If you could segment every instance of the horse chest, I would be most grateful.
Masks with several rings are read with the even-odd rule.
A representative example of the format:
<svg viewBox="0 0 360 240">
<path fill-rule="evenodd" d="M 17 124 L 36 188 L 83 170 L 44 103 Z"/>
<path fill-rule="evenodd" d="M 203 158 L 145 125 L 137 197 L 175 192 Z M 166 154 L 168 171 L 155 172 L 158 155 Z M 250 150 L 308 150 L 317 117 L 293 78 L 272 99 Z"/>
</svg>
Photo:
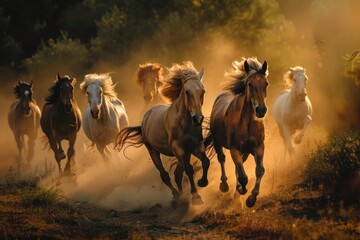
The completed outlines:
<svg viewBox="0 0 360 240">
<path fill-rule="evenodd" d="M 76 123 L 77 121 L 75 116 L 70 116 L 64 115 L 66 116 L 58 117 L 54 117 L 52 127 L 54 134 L 54 136 L 58 136 L 59 139 L 67 139 L 72 135 L 77 132 L 77 128 Z"/>
</svg>

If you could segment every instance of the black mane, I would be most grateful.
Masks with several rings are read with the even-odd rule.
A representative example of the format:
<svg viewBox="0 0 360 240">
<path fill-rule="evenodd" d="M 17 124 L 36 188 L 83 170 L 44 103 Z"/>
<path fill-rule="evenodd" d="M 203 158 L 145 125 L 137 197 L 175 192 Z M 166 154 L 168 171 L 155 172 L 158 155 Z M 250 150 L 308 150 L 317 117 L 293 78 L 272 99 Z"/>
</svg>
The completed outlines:
<svg viewBox="0 0 360 240">
<path fill-rule="evenodd" d="M 17 85 L 14 86 L 13 92 L 17 99 L 21 99 L 22 89 L 26 88 L 25 89 L 30 91 L 30 93 L 32 93 L 31 84 L 25 82 L 21 82 L 19 81 Z"/>
<path fill-rule="evenodd" d="M 71 83 L 72 81 L 73 80 L 69 77 L 65 75 L 65 76 L 60 78 L 60 79 L 55 80 L 55 83 L 48 89 L 49 95 L 45 97 L 45 100 L 46 104 L 52 104 L 57 102 L 60 96 L 60 87 L 63 82 L 67 81 Z"/>
</svg>

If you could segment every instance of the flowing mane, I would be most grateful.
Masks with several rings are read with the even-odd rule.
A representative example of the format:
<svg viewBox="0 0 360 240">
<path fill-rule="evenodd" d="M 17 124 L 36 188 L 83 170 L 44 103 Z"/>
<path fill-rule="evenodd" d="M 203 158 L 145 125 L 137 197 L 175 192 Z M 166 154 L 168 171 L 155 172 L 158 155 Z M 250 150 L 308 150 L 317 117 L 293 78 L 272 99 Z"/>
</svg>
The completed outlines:
<svg viewBox="0 0 360 240">
<path fill-rule="evenodd" d="M 89 74 L 85 75 L 84 80 L 80 85 L 80 89 L 85 93 L 87 88 L 90 84 L 96 84 L 102 88 L 104 96 L 109 97 L 107 98 L 113 99 L 117 98 L 117 93 L 116 93 L 114 88 L 116 84 L 113 84 L 112 79 L 109 73 L 102 74 L 98 74 L 94 73 L 95 74 Z"/>
<path fill-rule="evenodd" d="M 161 81 L 163 69 L 160 63 L 146 63 L 144 64 L 140 64 L 138 69 L 137 72 L 137 76 L 136 83 L 140 85 L 141 86 L 144 80 L 144 76 L 148 73 L 150 72 L 154 72 L 156 75 L 157 79 Z"/>
<path fill-rule="evenodd" d="M 17 99 L 19 99 L 21 96 L 21 90 L 22 88 L 26 88 L 30 90 L 31 92 L 32 83 L 29 84 L 29 83 L 19 81 L 14 87 L 13 92 Z"/>
<path fill-rule="evenodd" d="M 244 64 L 245 60 L 246 60 L 250 68 L 250 72 L 253 69 L 254 73 L 262 69 L 262 64 L 258 61 L 256 57 L 252 57 L 247 59 L 242 57 L 242 61 L 235 61 L 232 63 L 233 69 L 231 72 L 226 72 L 224 76 L 229 80 L 228 82 L 224 84 L 224 90 L 228 91 L 235 95 L 236 94 L 243 94 L 245 91 L 247 75 L 244 68 Z"/>
<path fill-rule="evenodd" d="M 162 80 L 163 85 L 161 86 L 160 91 L 161 95 L 163 96 L 171 102 L 172 102 L 177 99 L 180 95 L 182 89 L 183 83 L 184 82 L 191 79 L 194 80 L 198 80 L 200 81 L 197 70 L 194 67 L 191 61 L 186 61 L 188 62 L 185 62 L 181 65 L 177 64 L 173 64 L 173 65 L 169 70 L 168 68 L 169 73 L 166 79 Z"/>
<path fill-rule="evenodd" d="M 74 85 L 76 81 L 75 82 L 75 78 L 70 78 L 69 76 L 65 75 L 65 76 L 59 79 L 56 79 L 54 84 L 48 89 L 49 93 L 49 94 L 45 99 L 46 104 L 52 104 L 58 101 L 59 97 L 60 89 L 61 84 L 66 81 L 67 81 L 71 84 Z"/>
<path fill-rule="evenodd" d="M 295 66 L 297 67 L 290 68 L 290 70 L 285 73 L 283 77 L 284 82 L 287 87 L 290 88 L 292 85 L 294 77 L 295 74 L 299 73 L 305 75 L 307 79 L 307 77 L 305 73 L 305 69 L 304 68 L 300 66 Z"/>
</svg>

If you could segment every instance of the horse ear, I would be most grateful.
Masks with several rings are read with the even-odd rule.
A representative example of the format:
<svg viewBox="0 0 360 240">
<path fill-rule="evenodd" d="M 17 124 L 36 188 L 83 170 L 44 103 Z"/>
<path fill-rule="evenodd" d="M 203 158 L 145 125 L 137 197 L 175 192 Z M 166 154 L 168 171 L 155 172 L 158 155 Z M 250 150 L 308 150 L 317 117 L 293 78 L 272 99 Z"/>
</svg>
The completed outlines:
<svg viewBox="0 0 360 240">
<path fill-rule="evenodd" d="M 268 64 L 266 60 L 265 60 L 262 66 L 261 72 L 262 72 L 265 76 L 267 71 L 268 65 Z"/>
<path fill-rule="evenodd" d="M 244 69 L 246 73 L 249 73 L 250 71 L 250 67 L 246 59 L 244 62 Z"/>
<path fill-rule="evenodd" d="M 56 79 L 58 81 L 60 81 L 61 78 L 59 73 L 58 72 Z"/>
<path fill-rule="evenodd" d="M 203 67 L 199 73 L 199 76 L 201 82 L 204 76 L 204 69 Z"/>
<path fill-rule="evenodd" d="M 33 79 L 30 83 L 30 87 L 32 90 L 33 84 Z"/>
</svg>

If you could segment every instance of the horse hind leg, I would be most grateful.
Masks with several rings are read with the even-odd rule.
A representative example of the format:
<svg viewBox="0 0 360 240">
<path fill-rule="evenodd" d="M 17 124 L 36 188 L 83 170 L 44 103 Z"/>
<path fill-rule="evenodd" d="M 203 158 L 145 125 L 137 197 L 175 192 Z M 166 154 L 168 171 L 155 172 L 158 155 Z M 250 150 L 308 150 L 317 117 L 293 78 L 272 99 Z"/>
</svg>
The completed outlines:
<svg viewBox="0 0 360 240">
<path fill-rule="evenodd" d="M 174 188 L 170 180 L 169 174 L 168 173 L 165 169 L 163 165 L 160 157 L 160 153 L 158 152 L 149 145 L 147 144 L 145 144 L 147 148 L 153 162 L 155 166 L 158 170 L 160 172 L 160 176 L 163 182 L 168 186 L 172 193 L 174 201 L 175 199 L 176 201 L 179 197 L 180 196 L 178 191 Z"/>
<path fill-rule="evenodd" d="M 225 159 L 226 159 L 224 154 L 223 151 L 222 147 L 214 141 L 214 147 L 217 154 L 218 162 L 220 163 L 221 169 L 221 179 L 220 177 L 221 182 L 219 186 L 220 191 L 223 192 L 228 192 L 229 190 L 229 186 L 227 182 L 228 177 L 227 179 L 224 163 L 225 165 Z"/>
</svg>

